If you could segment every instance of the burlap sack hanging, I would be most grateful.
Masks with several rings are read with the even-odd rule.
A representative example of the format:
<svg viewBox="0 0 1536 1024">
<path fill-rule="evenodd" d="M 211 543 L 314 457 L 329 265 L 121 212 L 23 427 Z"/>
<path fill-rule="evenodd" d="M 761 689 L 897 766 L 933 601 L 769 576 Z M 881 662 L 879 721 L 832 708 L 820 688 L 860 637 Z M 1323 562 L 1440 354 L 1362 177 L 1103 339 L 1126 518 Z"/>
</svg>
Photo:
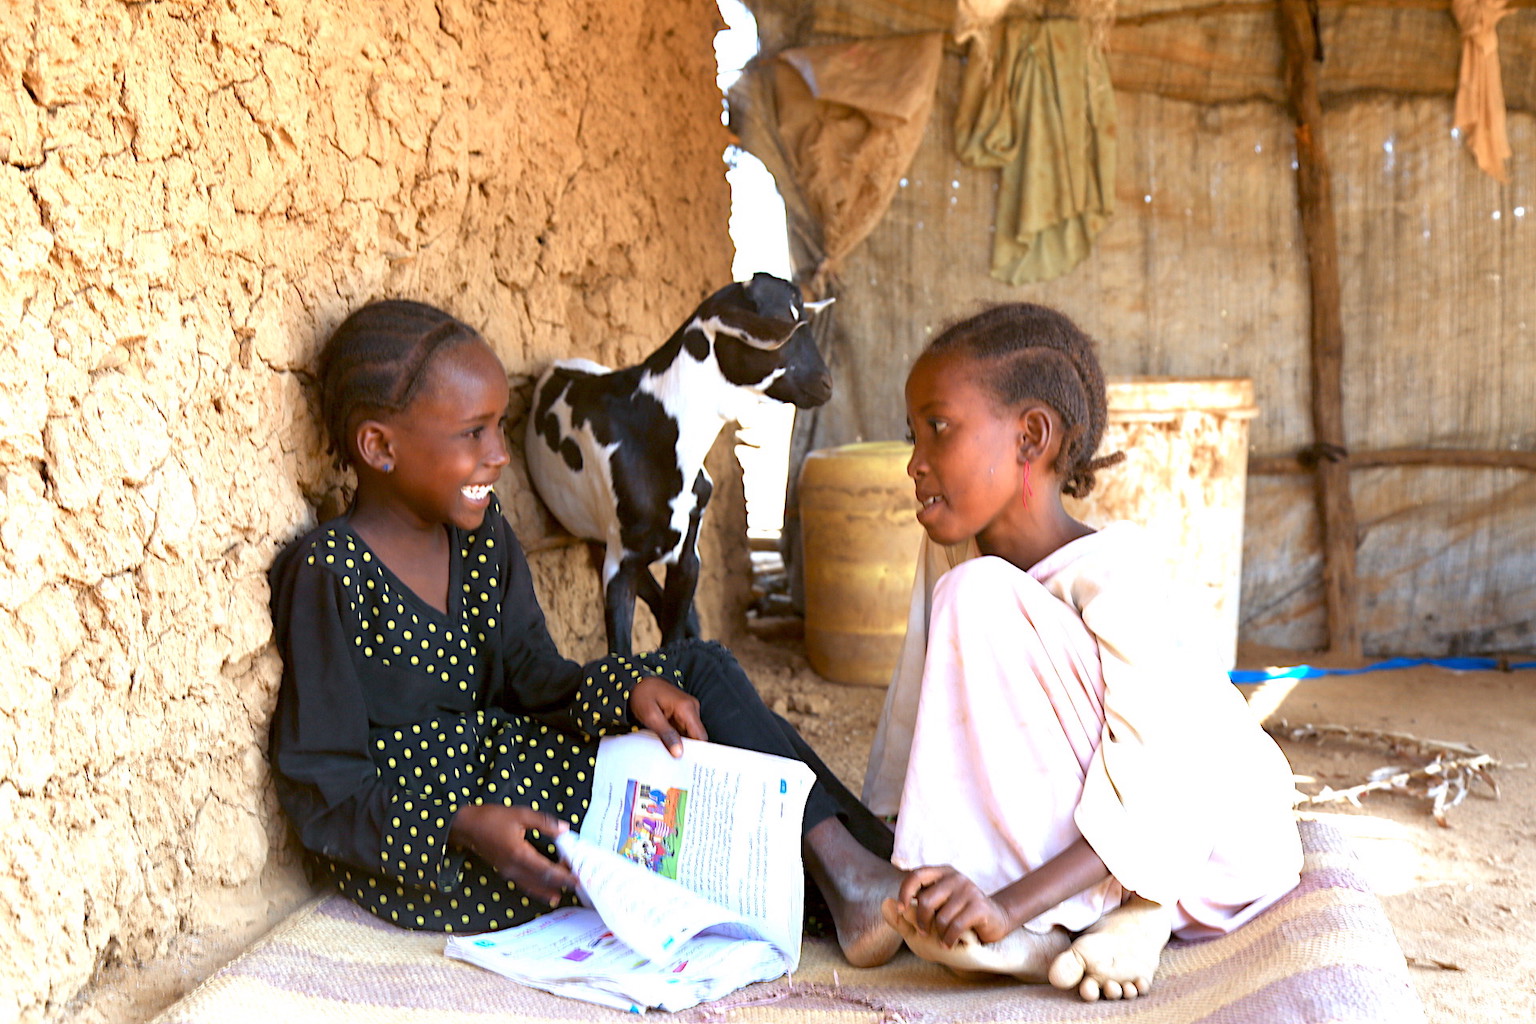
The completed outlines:
<svg viewBox="0 0 1536 1024">
<path fill-rule="evenodd" d="M 942 33 L 932 32 L 784 50 L 773 63 L 778 139 L 800 193 L 821 228 L 822 259 L 806 291 L 823 295 L 842 260 L 880 221 L 923 136 L 930 113 L 942 57 Z"/>
</svg>

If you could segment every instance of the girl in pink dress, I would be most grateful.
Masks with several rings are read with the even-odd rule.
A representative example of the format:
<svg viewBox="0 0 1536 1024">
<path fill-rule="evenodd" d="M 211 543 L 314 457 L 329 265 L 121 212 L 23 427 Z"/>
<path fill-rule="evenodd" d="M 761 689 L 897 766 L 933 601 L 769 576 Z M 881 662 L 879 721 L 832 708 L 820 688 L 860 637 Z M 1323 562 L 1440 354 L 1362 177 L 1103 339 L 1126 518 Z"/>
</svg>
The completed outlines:
<svg viewBox="0 0 1536 1024">
<path fill-rule="evenodd" d="M 961 970 L 1003 973 L 1077 989 L 1083 998 L 1132 998 L 1147 990 L 1170 934 L 1191 938 L 1230 932 L 1295 886 L 1302 858 L 1293 816 L 1290 768 L 1197 636 L 1187 637 L 1178 597 L 1143 531 L 1125 522 L 1096 531 L 1068 515 L 1060 495 L 1085 495 L 1111 459 L 1094 459 L 1107 416 L 1103 375 L 1087 337 L 1065 316 L 1040 306 L 1010 303 L 948 328 L 917 359 L 905 387 L 918 517 L 934 545 L 973 545 L 977 557 L 961 561 L 939 578 L 929 601 L 920 579 L 904 664 L 893 682 L 868 772 L 864 800 L 878 814 L 897 814 L 894 863 L 908 872 L 884 916 L 917 954 Z"/>
</svg>

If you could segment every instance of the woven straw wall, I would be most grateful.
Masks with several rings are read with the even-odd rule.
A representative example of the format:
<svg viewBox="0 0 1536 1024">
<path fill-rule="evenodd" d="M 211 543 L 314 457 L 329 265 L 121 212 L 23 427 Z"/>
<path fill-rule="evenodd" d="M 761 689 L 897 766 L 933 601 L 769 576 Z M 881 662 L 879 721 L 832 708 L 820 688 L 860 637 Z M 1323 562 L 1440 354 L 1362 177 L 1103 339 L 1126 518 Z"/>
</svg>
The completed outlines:
<svg viewBox="0 0 1536 1024">
<path fill-rule="evenodd" d="M 884 222 L 847 263 L 830 348 L 840 391 L 801 439 L 809 447 L 902 436 L 901 388 L 907 365 L 933 331 L 985 303 L 1019 298 L 1059 306 L 1101 341 L 1101 358 L 1109 374 L 1253 377 L 1260 411 L 1250 438 L 1256 455 L 1286 455 L 1311 441 L 1308 286 L 1295 192 L 1293 122 L 1285 105 L 1273 5 L 1228 5 L 1218 13 L 1180 14 L 1185 4 L 1122 4 L 1109 55 L 1120 115 L 1117 211 L 1086 263 L 1051 283 L 1009 288 L 987 276 L 996 174 L 963 167 L 954 156 L 951 120 L 964 57 L 949 52 L 928 134 Z M 1345 339 L 1344 395 L 1350 448 L 1536 449 L 1536 288 L 1536 127 L 1531 80 L 1536 54 L 1536 10 L 1518 9 L 1500 29 L 1510 101 L 1511 183 L 1502 186 L 1483 175 L 1450 129 L 1459 42 L 1446 5 L 1395 8 L 1323 6 L 1325 139 L 1333 170 Z M 1404 467 L 1355 471 L 1351 478 L 1359 520 L 1360 625 L 1368 654 L 1427 654 L 1536 649 L 1536 477 L 1513 469 Z M 1318 518 L 1308 476 L 1262 476 L 1249 479 L 1241 636 L 1248 642 L 1305 650 L 1325 644 Z M 837 2 L 817 6 L 819 17 L 772 21 L 800 30 L 876 31 L 933 28 L 943 4 Z"/>
</svg>

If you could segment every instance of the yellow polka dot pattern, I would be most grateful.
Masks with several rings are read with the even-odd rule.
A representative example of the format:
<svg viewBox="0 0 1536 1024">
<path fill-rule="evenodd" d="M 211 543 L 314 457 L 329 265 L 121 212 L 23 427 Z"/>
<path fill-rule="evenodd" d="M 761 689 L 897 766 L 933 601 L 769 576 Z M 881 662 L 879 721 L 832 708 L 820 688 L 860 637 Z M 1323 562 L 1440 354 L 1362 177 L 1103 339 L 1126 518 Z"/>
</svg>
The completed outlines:
<svg viewBox="0 0 1536 1024">
<path fill-rule="evenodd" d="M 634 685 L 642 675 L 666 673 L 665 655 L 651 654 L 631 659 L 611 657 L 587 665 L 568 714 L 576 732 L 492 707 L 399 725 L 375 727 L 369 735 L 370 756 L 391 797 L 383 816 L 377 870 L 370 872 L 328 862 L 322 866 L 342 892 L 380 917 L 409 929 L 475 933 L 518 925 L 551 909 L 529 898 L 480 859 L 448 844 L 452 818 L 461 806 L 485 803 L 528 806 L 580 827 L 588 803 L 597 737 L 631 728 L 626 711 Z M 342 582 L 349 613 L 355 617 L 353 656 L 362 677 L 374 661 L 395 670 L 386 676 L 443 692 L 438 708 L 474 706 L 490 671 L 500 606 L 500 554 L 491 538 L 468 533 L 459 552 L 462 593 L 449 607 L 457 616 L 442 616 L 401 587 L 358 539 L 343 528 L 327 531 L 313 550 Z M 535 831 L 529 841 L 554 858 L 554 844 Z"/>
<path fill-rule="evenodd" d="M 492 803 L 533 807 L 580 828 L 588 801 L 596 747 L 589 739 L 492 708 L 472 715 L 413 724 L 406 728 L 377 730 L 371 740 L 383 778 L 395 791 L 385 816 L 379 871 L 368 873 L 331 865 L 332 880 L 346 895 L 382 918 L 411 929 L 468 932 L 494 930 L 524 923 L 551 908 L 532 899 L 478 858 L 447 844 L 453 814 L 462 805 Z M 534 830 L 528 837 L 534 846 L 554 858 L 554 844 Z"/>
<path fill-rule="evenodd" d="M 629 732 L 633 727 L 628 715 L 629 702 L 634 686 L 643 676 L 654 673 L 643 659 L 611 655 L 588 666 L 572 704 L 572 718 L 578 728 L 596 739 L 614 732 Z M 660 658 L 664 655 L 654 654 L 648 658 Z"/>
</svg>

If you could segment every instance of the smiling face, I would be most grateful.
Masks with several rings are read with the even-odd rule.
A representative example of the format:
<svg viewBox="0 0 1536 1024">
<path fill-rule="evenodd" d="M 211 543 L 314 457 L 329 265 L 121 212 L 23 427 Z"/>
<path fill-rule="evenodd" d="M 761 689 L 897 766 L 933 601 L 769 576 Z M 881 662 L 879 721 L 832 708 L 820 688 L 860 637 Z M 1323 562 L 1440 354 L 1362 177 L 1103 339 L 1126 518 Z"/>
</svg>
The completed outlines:
<svg viewBox="0 0 1536 1024">
<path fill-rule="evenodd" d="M 485 343 L 477 339 L 456 344 L 436 354 L 428 366 L 421 389 L 405 410 L 384 420 L 386 457 L 391 464 L 387 487 L 399 511 L 421 524 L 450 523 L 466 531 L 480 527 L 490 502 L 491 488 L 509 460 L 503 430 L 508 400 L 507 380 L 498 359 Z"/>
<path fill-rule="evenodd" d="M 996 536 L 1022 526 L 1024 462 L 1021 457 L 1021 416 L 999 407 L 997 398 L 976 382 L 977 366 L 964 356 L 951 354 L 921 356 L 911 371 L 906 385 L 907 419 L 914 449 L 908 468 L 920 507 L 917 518 L 933 541 L 949 545 L 976 537 L 983 552 L 997 550 Z"/>
</svg>

